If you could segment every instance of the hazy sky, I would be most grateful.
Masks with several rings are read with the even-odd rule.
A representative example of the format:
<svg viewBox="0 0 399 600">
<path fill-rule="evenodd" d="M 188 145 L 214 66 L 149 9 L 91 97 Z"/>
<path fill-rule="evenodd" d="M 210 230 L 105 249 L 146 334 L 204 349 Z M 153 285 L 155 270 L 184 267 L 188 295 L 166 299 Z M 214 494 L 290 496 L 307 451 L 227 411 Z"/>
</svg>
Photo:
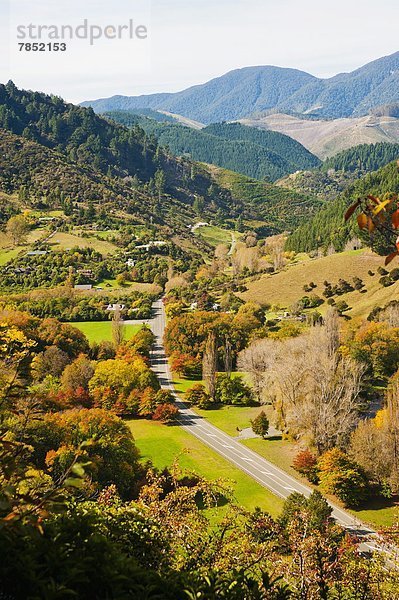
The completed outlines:
<svg viewBox="0 0 399 600">
<path fill-rule="evenodd" d="M 134 95 L 164 91 L 176 91 L 208 80 L 238 67 L 270 64 L 301 69 L 324 78 L 340 72 L 352 70 L 371 60 L 398 51 L 397 32 L 399 20 L 399 0 L 336 0 L 327 4 L 316 0 L 35 0 L 0 0 L 0 81 L 13 79 L 18 86 L 55 93 L 73 102 L 118 94 Z M 77 26 L 85 20 L 99 27 L 124 25 L 132 18 L 134 26 L 145 25 L 148 29 L 148 39 L 100 39 L 91 46 L 89 40 L 76 39 L 66 40 L 67 49 L 64 53 L 18 51 L 17 25 L 66 25 Z M 42 42 L 50 41 L 43 36 Z"/>
</svg>

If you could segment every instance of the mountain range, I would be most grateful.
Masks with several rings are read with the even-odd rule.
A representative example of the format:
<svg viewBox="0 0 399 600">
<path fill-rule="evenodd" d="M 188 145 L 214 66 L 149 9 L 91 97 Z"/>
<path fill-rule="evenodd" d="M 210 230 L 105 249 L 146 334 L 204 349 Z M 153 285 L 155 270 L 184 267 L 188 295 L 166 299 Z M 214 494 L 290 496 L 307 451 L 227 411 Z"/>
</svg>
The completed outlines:
<svg viewBox="0 0 399 600">
<path fill-rule="evenodd" d="M 128 110 L 143 108 L 165 111 L 176 114 L 207 124 L 215 122 L 238 120 L 254 114 L 276 112 L 317 117 L 327 119 L 364 116 L 377 107 L 396 103 L 399 99 L 399 51 L 391 55 L 377 59 L 349 73 L 342 73 L 330 78 L 322 79 L 300 70 L 270 66 L 255 66 L 235 70 L 201 85 L 194 86 L 180 92 L 135 96 L 117 96 L 83 102 L 82 106 L 91 106 L 98 113 L 113 110 Z"/>
</svg>

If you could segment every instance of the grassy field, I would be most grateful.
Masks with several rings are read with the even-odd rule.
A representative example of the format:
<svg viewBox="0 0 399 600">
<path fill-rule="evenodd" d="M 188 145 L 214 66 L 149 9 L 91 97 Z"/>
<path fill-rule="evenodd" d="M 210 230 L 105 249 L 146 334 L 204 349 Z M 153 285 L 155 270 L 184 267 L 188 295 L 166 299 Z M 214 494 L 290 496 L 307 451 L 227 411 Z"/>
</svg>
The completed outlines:
<svg viewBox="0 0 399 600">
<path fill-rule="evenodd" d="M 237 428 L 244 429 L 250 427 L 250 420 L 255 418 L 265 407 L 260 406 L 252 407 L 228 406 L 224 406 L 214 410 L 201 410 L 194 407 L 194 410 L 197 414 L 206 419 L 211 423 L 233 437 L 238 435 Z"/>
<path fill-rule="evenodd" d="M 98 343 L 102 341 L 112 341 L 112 321 L 106 321 L 102 322 L 98 321 L 99 322 L 71 322 L 70 324 L 84 333 L 88 339 L 90 343 Z M 125 325 L 125 335 L 126 339 L 131 338 L 141 327 L 140 323 L 137 325 Z"/>
<path fill-rule="evenodd" d="M 236 468 L 228 462 L 181 428 L 177 426 L 167 426 L 152 421 L 140 420 L 133 420 L 128 422 L 141 453 L 143 460 L 151 460 L 155 466 L 161 469 L 167 466 L 171 466 L 176 460 L 182 469 L 197 473 L 210 480 L 224 479 L 229 481 L 233 488 L 235 497 L 239 503 L 249 509 L 254 509 L 257 505 L 274 516 L 278 515 L 282 507 L 282 500 L 274 495 L 240 470 Z"/>
<path fill-rule="evenodd" d="M 232 239 L 231 232 L 221 228 L 214 226 L 203 226 L 195 230 L 195 235 L 201 237 L 209 244 L 216 247 L 220 244 L 230 245 Z"/>
<path fill-rule="evenodd" d="M 0 267 L 6 264 L 15 258 L 19 253 L 25 254 L 30 250 L 30 245 L 40 239 L 44 234 L 44 229 L 36 229 L 31 231 L 30 231 L 27 237 L 27 242 L 26 244 L 15 247 L 11 238 L 4 232 L 0 232 Z"/>
<path fill-rule="evenodd" d="M 129 282 L 121 286 L 116 281 L 116 279 L 104 279 L 99 282 L 99 286 L 103 288 L 104 291 L 126 290 L 131 291 L 137 291 L 145 293 L 147 292 L 150 293 L 159 294 L 162 292 L 162 288 L 156 284 L 151 283 Z"/>
<path fill-rule="evenodd" d="M 117 246 L 107 241 L 98 239 L 94 237 L 81 237 L 72 233 L 57 232 L 50 240 L 50 245 L 54 247 L 55 250 L 63 250 L 74 247 L 87 248 L 93 248 L 102 254 L 105 255 L 115 252 Z"/>
<path fill-rule="evenodd" d="M 204 382 L 201 380 L 196 379 L 198 380 L 189 379 L 185 377 L 180 377 L 175 373 L 173 373 L 173 382 L 175 389 L 178 393 L 184 394 L 191 387 L 196 384 L 201 384 Z"/>
<path fill-rule="evenodd" d="M 246 301 L 251 300 L 264 304 L 278 305 L 282 308 L 288 308 L 307 293 L 303 291 L 303 286 L 313 281 L 317 287 L 311 292 L 321 297 L 324 290 L 323 282 L 328 281 L 335 285 L 340 278 L 351 282 L 354 276 L 360 277 L 365 285 L 366 292 L 356 291 L 335 297 L 336 299 L 345 300 L 351 308 L 346 314 L 352 317 L 366 318 L 375 305 L 382 306 L 399 295 L 399 281 L 393 285 L 385 288 L 378 283 L 381 276 L 377 273 L 378 267 L 384 267 L 384 259 L 366 250 L 360 250 L 336 254 L 316 259 L 308 260 L 295 264 L 287 266 L 285 270 L 272 275 L 266 275 L 255 281 L 247 283 L 247 291 L 239 295 Z M 328 305 L 324 303 L 318 310 L 324 310 Z M 373 272 L 374 276 L 368 274 L 369 269 Z M 392 269 L 397 265 L 393 264 Z"/>
<path fill-rule="evenodd" d="M 18 255 L 21 250 L 21 248 L 15 248 L 13 249 L 0 249 L 0 266 L 2 266 L 6 264 L 12 260 Z"/>
</svg>

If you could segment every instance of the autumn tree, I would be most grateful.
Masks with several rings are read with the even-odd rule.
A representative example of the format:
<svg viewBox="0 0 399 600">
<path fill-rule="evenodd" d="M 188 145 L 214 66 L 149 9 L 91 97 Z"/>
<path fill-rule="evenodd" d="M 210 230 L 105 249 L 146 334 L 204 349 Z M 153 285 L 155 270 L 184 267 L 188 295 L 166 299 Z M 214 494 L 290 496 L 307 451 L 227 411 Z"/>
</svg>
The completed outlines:
<svg viewBox="0 0 399 600">
<path fill-rule="evenodd" d="M 264 387 L 267 391 L 267 398 L 262 398 L 273 403 L 278 415 L 278 425 L 298 439 L 304 439 L 320 453 L 335 446 L 345 446 L 349 436 L 358 421 L 361 401 L 362 378 L 365 370 L 362 364 L 339 353 L 333 340 L 335 336 L 326 326 L 315 326 L 307 333 L 295 338 L 278 341 L 267 339 L 257 341 L 242 353 L 239 363 L 241 369 L 248 365 L 251 377 L 255 379 L 258 389 Z"/>
<path fill-rule="evenodd" d="M 80 354 L 73 362 L 65 367 L 61 377 L 61 384 L 64 389 L 75 391 L 80 387 L 88 391 L 89 383 L 94 373 L 94 365 L 84 354 Z"/>
<path fill-rule="evenodd" d="M 21 215 L 17 215 L 10 218 L 7 223 L 6 227 L 6 231 L 8 235 L 12 238 L 14 245 L 17 246 L 25 243 L 30 227 L 29 222 L 25 216 Z"/>
<path fill-rule="evenodd" d="M 361 361 L 367 365 L 371 374 L 376 378 L 386 378 L 394 374 L 399 367 L 399 328 L 392 328 L 385 322 L 367 322 L 362 325 L 354 335 L 353 341 L 349 342 L 349 347 L 354 358 Z"/>
<path fill-rule="evenodd" d="M 203 384 L 198 383 L 194 385 L 188 389 L 185 395 L 185 400 L 188 404 L 196 406 L 201 409 L 207 409 L 211 407 L 213 403 L 212 399 Z"/>
<path fill-rule="evenodd" d="M 5 323 L 0 323 L 0 410 L 6 404 L 10 405 L 23 389 L 23 378 L 27 363 L 37 347 L 37 343 L 33 340 L 28 338 L 22 330 L 16 326 Z"/>
<path fill-rule="evenodd" d="M 385 407 L 379 411 L 374 418 L 360 421 L 356 429 L 351 436 L 349 454 L 363 469 L 369 478 L 380 486 L 383 494 L 389 496 L 399 491 L 399 373 L 396 373 L 390 380 L 387 390 Z"/>
<path fill-rule="evenodd" d="M 70 361 L 68 354 L 53 344 L 52 346 L 47 347 L 45 351 L 40 353 L 35 356 L 32 362 L 31 367 L 34 378 L 39 380 L 44 379 L 47 375 L 52 375 L 56 377 L 60 376 Z"/>
<path fill-rule="evenodd" d="M 170 363 L 171 365 L 172 371 L 182 376 L 190 378 L 198 378 L 201 376 L 202 368 L 202 360 L 198 357 L 194 357 L 189 354 L 183 354 L 176 351 L 172 354 Z"/>
<path fill-rule="evenodd" d="M 45 348 L 52 345 L 56 346 L 66 353 L 70 359 L 74 359 L 82 353 L 88 354 L 90 349 L 88 340 L 84 334 L 78 329 L 67 323 L 62 323 L 56 319 L 52 318 L 46 318 L 40 322 L 35 333 L 36 339 L 39 338 L 38 343 Z"/>
<path fill-rule="evenodd" d="M 164 423 L 171 423 L 175 421 L 178 417 L 179 411 L 176 405 L 171 403 L 166 403 L 162 404 L 159 404 L 156 408 L 153 414 L 152 419 L 156 421 L 160 421 Z"/>
<path fill-rule="evenodd" d="M 215 332 L 210 332 L 206 341 L 203 357 L 203 379 L 206 384 L 208 393 L 214 402 L 216 398 L 216 383 L 217 361 L 217 342 Z"/>
<path fill-rule="evenodd" d="M 128 340 L 126 341 L 124 345 L 133 350 L 139 354 L 145 357 L 149 358 L 152 347 L 155 341 L 155 337 L 151 330 L 148 326 L 144 326 Z"/>
<path fill-rule="evenodd" d="M 97 363 L 94 374 L 89 383 L 89 390 L 94 400 L 95 405 L 103 408 L 110 409 L 122 414 L 126 412 L 134 414 L 138 407 L 138 401 L 137 396 L 147 388 L 151 388 L 156 392 L 159 388 L 159 384 L 154 374 L 149 368 L 141 356 L 137 355 L 134 359 L 128 362 L 121 359 L 108 360 Z M 133 393 L 132 402 L 130 405 L 130 397 Z"/>
<path fill-rule="evenodd" d="M 121 312 L 119 304 L 115 309 L 112 320 L 112 340 L 115 348 L 117 349 L 123 342 L 125 335 L 125 327 L 121 316 Z"/>
<path fill-rule="evenodd" d="M 317 471 L 317 457 L 311 452 L 307 449 L 300 451 L 295 457 L 293 461 L 293 468 L 298 472 L 303 475 L 311 482 L 315 484 L 319 482 Z"/>
<path fill-rule="evenodd" d="M 356 507 L 362 504 L 366 498 L 369 491 L 367 478 L 361 467 L 343 452 L 337 448 L 334 448 L 325 452 L 318 460 L 317 466 L 321 488 L 327 492 L 335 495 L 348 506 L 352 507 Z"/>
<path fill-rule="evenodd" d="M 47 436 L 41 443 L 47 446 L 46 463 L 55 478 L 61 473 L 73 458 L 75 452 L 83 442 L 88 442 L 82 451 L 82 460 L 86 458 L 87 464 L 87 474 L 101 487 L 115 483 L 122 496 L 128 497 L 134 495 L 134 486 L 142 471 L 138 461 L 139 455 L 129 428 L 125 425 L 123 421 L 108 411 L 100 409 L 76 409 L 58 413 L 45 416 L 45 424 L 48 425 Z"/>
</svg>

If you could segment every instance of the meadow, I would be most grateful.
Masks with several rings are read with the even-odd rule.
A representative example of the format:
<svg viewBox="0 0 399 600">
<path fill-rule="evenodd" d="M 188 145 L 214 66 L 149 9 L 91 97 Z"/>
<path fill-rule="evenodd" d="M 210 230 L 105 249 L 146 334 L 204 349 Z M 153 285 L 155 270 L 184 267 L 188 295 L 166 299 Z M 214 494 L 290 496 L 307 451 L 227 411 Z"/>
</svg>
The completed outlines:
<svg viewBox="0 0 399 600">
<path fill-rule="evenodd" d="M 99 343 L 103 341 L 112 341 L 112 321 L 98 321 L 94 322 L 72 322 L 69 324 L 77 328 L 85 334 L 90 343 Z M 128 324 L 124 326 L 125 330 L 125 339 L 130 339 L 133 335 L 139 331 L 142 325 L 140 324 Z"/>
<path fill-rule="evenodd" d="M 379 282 L 381 275 L 376 271 L 380 267 L 384 267 L 384 258 L 375 254 L 368 250 L 359 250 L 340 253 L 313 259 L 306 258 L 299 262 L 287 265 L 284 269 L 271 275 L 265 275 L 256 280 L 246 282 L 247 291 L 238 295 L 245 301 L 255 301 L 263 305 L 267 304 L 287 308 L 307 294 L 303 287 L 313 281 L 316 286 L 312 293 L 323 298 L 324 280 L 337 285 L 339 278 L 352 282 L 353 277 L 357 276 L 366 284 L 362 291 L 355 291 L 334 297 L 338 300 L 345 300 L 350 308 L 345 314 L 351 317 L 366 318 L 375 306 L 383 306 L 399 296 L 399 281 L 388 287 L 383 287 Z M 326 302 L 317 310 L 326 310 Z M 398 266 L 394 262 L 392 268 Z"/>
</svg>

